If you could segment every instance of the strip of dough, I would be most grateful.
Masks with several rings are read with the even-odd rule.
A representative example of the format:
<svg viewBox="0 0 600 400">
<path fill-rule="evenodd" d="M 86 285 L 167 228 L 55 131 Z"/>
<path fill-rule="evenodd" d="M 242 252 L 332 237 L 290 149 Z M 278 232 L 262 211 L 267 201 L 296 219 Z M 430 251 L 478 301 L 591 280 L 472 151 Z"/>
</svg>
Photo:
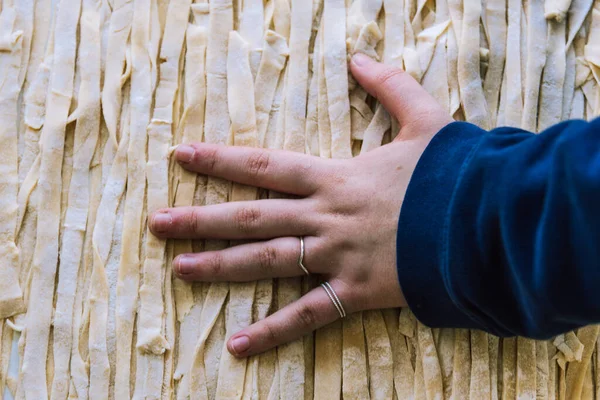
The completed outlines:
<svg viewBox="0 0 600 400">
<path fill-rule="evenodd" d="M 562 112 L 561 120 L 565 120 L 569 119 L 570 114 L 572 105 L 575 87 L 576 71 L 576 58 L 575 49 L 571 46 L 567 51 L 566 58 L 566 62 L 565 75 L 563 89 Z"/>
<path fill-rule="evenodd" d="M 310 72 L 310 81 L 308 91 L 305 131 L 305 152 L 314 156 L 319 156 L 319 149 L 318 118 L 319 77 L 319 68 L 320 48 L 321 42 L 320 37 L 323 36 L 319 33 L 315 40 L 315 45 L 313 53 L 309 60 Z"/>
<path fill-rule="evenodd" d="M 258 143 L 261 148 L 267 146 L 266 137 L 267 130 L 270 119 L 269 118 L 274 100 L 276 90 L 281 72 L 285 66 L 286 60 L 289 53 L 286 43 L 285 38 L 273 31 L 270 30 L 266 32 L 264 40 L 263 53 L 256 78 L 256 83 L 254 87 L 255 93 L 256 121 L 258 136 Z"/>
<path fill-rule="evenodd" d="M 489 129 L 490 127 L 485 97 L 483 91 L 481 82 L 479 62 L 479 22 L 481 14 L 481 2 L 477 0 L 464 0 L 464 9 L 462 30 L 458 55 L 458 77 L 460 89 L 461 102 L 467 121 L 475 124 L 484 129 Z"/>
<path fill-rule="evenodd" d="M 243 9 L 239 27 L 239 33 L 244 40 L 248 43 L 250 58 L 250 66 L 253 78 L 255 78 L 261 61 L 263 38 L 264 5 L 262 0 L 245 0 L 243 4 Z"/>
<path fill-rule="evenodd" d="M 337 321 L 320 329 L 316 332 L 315 347 L 315 379 L 314 396 L 315 400 L 339 399 L 341 397 L 342 381 L 342 326 L 341 321 Z"/>
<path fill-rule="evenodd" d="M 527 54 L 523 110 L 521 125 L 522 128 L 533 132 L 537 129 L 538 109 L 538 101 L 541 75 L 546 61 L 546 41 L 538 39 L 546 36 L 546 22 L 543 16 L 543 0 L 530 0 L 528 4 L 527 43 Z"/>
<path fill-rule="evenodd" d="M 392 350 L 390 341 L 381 310 L 371 310 L 363 313 L 363 323 L 366 339 L 369 370 L 369 388 L 371 399 L 388 399 L 392 398 L 394 389 L 394 376 Z"/>
<path fill-rule="evenodd" d="M 385 23 L 386 27 L 384 35 L 384 46 L 383 61 L 388 64 L 402 68 L 402 60 L 404 53 L 404 44 L 405 40 L 404 29 L 405 18 L 404 13 L 404 8 L 401 2 L 390 0 L 384 1 Z M 375 113 L 364 133 L 363 143 L 361 149 L 361 153 L 369 151 L 381 145 L 382 139 L 385 133 L 391 126 L 390 116 L 387 112 L 381 105 L 377 105 Z"/>
<path fill-rule="evenodd" d="M 324 50 L 323 42 L 324 40 L 324 35 L 320 34 L 320 40 L 319 53 L 317 53 L 318 61 L 317 65 L 318 85 L 318 98 L 317 113 L 318 123 L 319 145 L 319 155 L 324 158 L 331 158 L 331 125 L 329 117 L 329 110 L 327 94 L 327 89 L 325 75 Z"/>
<path fill-rule="evenodd" d="M 504 111 L 504 125 L 516 127 L 520 126 L 522 118 L 523 103 L 521 86 L 522 82 L 521 75 L 521 51 L 520 47 L 521 39 L 521 2 L 517 0 L 509 0 L 507 16 L 508 22 L 508 29 L 506 45 L 506 67 L 504 72 L 505 78 L 503 83 L 506 87 L 506 107 Z"/>
<path fill-rule="evenodd" d="M 79 90 L 79 103 L 76 112 L 78 117 L 75 129 L 75 143 L 73 159 L 73 170 L 69 192 L 68 209 L 65 218 L 64 228 L 61 244 L 61 253 L 57 291 L 56 308 L 53 322 L 54 358 L 54 366 L 55 370 L 51 396 L 58 399 L 66 398 L 69 390 L 69 363 L 71 355 L 73 309 L 88 214 L 89 204 L 89 170 L 99 136 L 100 128 L 100 31 L 100 17 L 92 1 L 84 0 L 83 3 L 80 30 L 81 42 L 86 44 L 80 47 L 80 54 L 78 66 L 81 72 L 81 82 Z"/>
<path fill-rule="evenodd" d="M 201 9 L 196 16 L 195 24 L 190 24 L 187 29 L 187 43 L 185 78 L 185 89 L 184 110 L 180 124 L 183 128 L 183 143 L 198 142 L 202 140 L 206 94 L 205 69 L 205 59 L 208 25 L 208 3 L 199 3 L 194 6 Z M 180 323 L 179 338 L 179 353 L 174 378 L 179 380 L 189 372 L 193 359 L 193 353 L 187 346 L 196 339 L 200 329 L 199 324 L 201 306 L 194 304 L 192 284 L 176 279 L 173 283 L 177 314 L 177 318 Z M 175 200 L 175 206 L 191 206 L 194 202 L 194 198 L 196 187 L 196 174 L 183 169 L 178 169 L 179 179 Z M 179 254 L 192 251 L 192 243 L 188 241 L 176 241 L 175 246 L 175 254 Z M 183 389 L 182 394 L 188 393 L 189 384 L 179 386 Z"/>
<path fill-rule="evenodd" d="M 178 67 L 191 0 L 178 0 L 170 2 L 161 49 L 161 59 L 165 60 L 160 66 L 160 78 L 156 93 L 154 113 L 148 129 L 148 157 L 147 172 L 148 192 L 147 196 L 148 212 L 152 212 L 160 208 L 168 206 L 168 153 L 172 135 L 171 128 L 173 121 L 173 104 L 178 84 Z M 162 354 L 169 347 L 161 333 L 164 304 L 160 277 L 165 266 L 165 242 L 149 233 L 146 245 L 146 257 L 143 268 L 144 274 L 140 291 L 140 320 L 137 347 L 145 352 L 157 355 Z"/>
<path fill-rule="evenodd" d="M 496 126 L 497 111 L 500 95 L 500 89 L 504 73 L 505 61 L 506 54 L 509 41 L 507 39 L 507 1 L 490 0 L 486 2 L 485 9 L 485 16 L 487 39 L 490 49 L 488 68 L 484 78 L 483 87 L 490 117 L 490 123 L 491 127 Z"/>
<path fill-rule="evenodd" d="M 475 399 L 491 399 L 491 384 L 489 364 L 488 334 L 484 332 L 476 330 L 471 330 L 471 373 L 470 394 L 470 398 Z"/>
<path fill-rule="evenodd" d="M 117 310 L 116 317 L 116 353 L 115 394 L 117 398 L 130 398 L 130 373 L 133 329 L 137 304 L 140 268 L 140 250 L 146 182 L 145 171 L 146 151 L 139 151 L 146 148 L 147 140 L 146 129 L 150 119 L 150 110 L 153 90 L 150 72 L 149 50 L 150 22 L 150 1 L 134 0 L 134 16 L 131 28 L 131 61 L 132 65 L 130 119 L 129 125 L 130 135 L 127 163 L 128 184 L 123 219 L 123 236 L 121 256 L 118 274 L 116 305 Z"/>
<path fill-rule="evenodd" d="M 548 398 L 549 364 L 547 343 L 544 341 L 535 341 L 536 351 L 535 350 L 536 357 L 536 377 L 535 381 L 536 385 L 536 394 L 537 398 Z"/>
<path fill-rule="evenodd" d="M 507 400 L 514 399 L 516 396 L 516 379 L 517 357 L 516 338 L 512 337 L 513 338 L 506 338 L 502 339 L 502 395 L 501 400 Z"/>
<path fill-rule="evenodd" d="M 575 361 L 569 364 L 569 368 L 567 370 L 566 381 L 567 399 L 577 399 L 581 398 L 585 376 L 588 369 L 594 348 L 595 343 L 597 342 L 600 326 L 596 325 L 579 329 L 577 335 L 584 347 L 581 361 Z"/>
<path fill-rule="evenodd" d="M 545 342 L 547 347 L 548 361 L 548 390 L 548 398 L 556 399 L 557 377 L 557 363 L 556 359 L 557 349 L 550 340 Z"/>
<path fill-rule="evenodd" d="M 323 41 L 324 63 L 327 91 L 329 117 L 331 125 L 331 150 L 332 158 L 348 158 L 352 156 L 351 147 L 351 132 L 350 105 L 348 97 L 348 72 L 347 68 L 345 37 L 346 33 L 345 24 L 340 22 L 346 19 L 345 5 L 343 0 L 325 0 L 324 7 Z"/>
<path fill-rule="evenodd" d="M 441 368 L 431 329 L 418 322 L 418 334 L 419 350 L 422 360 L 423 375 L 425 380 L 425 387 L 426 397 L 428 400 L 443 399 L 443 384 Z"/>
<path fill-rule="evenodd" d="M 536 347 L 535 340 L 519 337 L 517 339 L 517 372 L 516 395 L 518 399 L 536 399 L 536 357 L 535 353 Z"/>
<path fill-rule="evenodd" d="M 123 70 L 128 57 L 127 53 L 129 49 L 126 45 L 130 34 L 132 25 L 134 0 L 116 0 L 113 5 L 108 31 L 107 48 L 104 76 L 105 76 L 104 83 L 102 90 L 102 113 L 111 138 L 115 146 L 118 144 L 117 128 L 122 99 L 121 89 L 128 75 L 123 75 Z M 85 43 L 82 38 L 81 42 Z"/>
<path fill-rule="evenodd" d="M 462 329 L 458 329 L 455 331 L 454 354 L 454 367 L 452 385 L 452 395 L 454 399 L 464 399 L 469 398 L 471 374 L 470 336 L 468 330 Z"/>
<path fill-rule="evenodd" d="M 291 23 L 291 10 L 289 0 L 273 0 L 274 4 L 273 22 L 274 30 L 289 41 L 290 37 Z"/>
<path fill-rule="evenodd" d="M 367 363 L 363 322 L 363 313 L 356 313 L 348 316 L 342 320 L 342 342 L 343 346 L 342 357 L 343 364 L 342 393 L 344 399 L 369 399 Z"/>
<path fill-rule="evenodd" d="M 288 64 L 288 81 L 286 93 L 285 122 L 285 136 L 284 149 L 299 152 L 305 152 L 305 132 L 308 78 L 308 46 L 311 33 L 312 13 L 312 2 L 303 0 L 293 0 L 289 48 L 290 52 Z M 280 375 L 285 375 L 285 372 L 280 370 Z"/>
<path fill-rule="evenodd" d="M 0 22 L 7 31 L 10 43 L 0 63 L 0 74 L 2 81 L 0 88 L 0 119 L 5 122 L 0 125 L 0 140 L 2 144 L 0 152 L 0 185 L 3 189 L 0 201 L 0 273 L 0 319 L 5 318 L 24 311 L 23 293 L 19 281 L 19 253 L 15 243 L 18 214 L 18 137 L 14 129 L 14 125 L 8 121 L 18 121 L 18 108 L 17 104 L 21 85 L 19 78 L 22 52 L 24 44 L 22 35 L 23 31 L 15 23 L 17 16 L 15 8 L 11 7 L 4 9 L 0 17 Z"/>
<path fill-rule="evenodd" d="M 27 341 L 24 354 L 23 367 L 23 384 L 27 398 L 47 398 L 48 390 L 46 379 L 46 357 L 48 353 L 48 338 L 51 324 L 55 277 L 58 258 L 58 246 L 60 215 L 61 175 L 63 146 L 67 120 L 73 92 L 73 82 L 76 47 L 76 34 L 81 4 L 80 0 L 62 0 L 58 7 L 55 37 L 58 44 L 54 50 L 54 62 L 62 68 L 54 68 L 51 77 L 51 89 L 49 93 L 47 115 L 42 136 L 42 153 L 39 184 L 38 238 L 36 244 L 34 260 L 34 276 L 31 289 L 31 298 L 35 299 L 35 306 L 31 308 L 27 315 Z"/>
<path fill-rule="evenodd" d="M 593 0 L 571 0 L 571 6 L 568 12 L 568 22 L 569 28 L 568 32 L 567 37 L 566 47 L 569 48 L 582 26 L 584 21 L 590 10 L 593 4 Z"/>
<path fill-rule="evenodd" d="M 121 130 L 123 134 L 106 183 L 104 187 L 100 204 L 97 211 L 97 222 L 94 227 L 92 240 L 93 254 L 93 265 L 90 283 L 89 302 L 89 341 L 90 375 L 89 391 L 91 399 L 102 399 L 108 397 L 110 372 L 107 343 L 107 323 L 108 317 L 109 287 L 106 271 L 107 264 L 111 250 L 119 205 L 127 182 L 127 148 L 129 144 L 129 131 L 128 127 L 129 115 L 129 107 L 124 104 Z M 105 147 L 112 147 L 112 143 L 108 140 Z"/>
<path fill-rule="evenodd" d="M 565 35 L 566 23 L 560 23 L 553 21 L 549 21 L 548 48 L 548 56 L 545 68 L 544 68 L 540 92 L 538 131 L 541 131 L 552 125 L 560 122 L 563 106 L 562 102 L 563 98 L 563 87 L 565 79 L 566 60 L 565 39 Z"/>
</svg>

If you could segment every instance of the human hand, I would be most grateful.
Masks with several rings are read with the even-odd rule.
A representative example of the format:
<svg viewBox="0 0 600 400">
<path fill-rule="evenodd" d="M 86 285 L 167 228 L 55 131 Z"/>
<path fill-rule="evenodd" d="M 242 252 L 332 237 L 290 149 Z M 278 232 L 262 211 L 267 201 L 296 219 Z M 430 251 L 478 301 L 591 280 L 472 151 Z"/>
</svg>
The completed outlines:
<svg viewBox="0 0 600 400">
<path fill-rule="evenodd" d="M 298 199 L 276 199 L 236 202 L 200 207 L 185 207 L 160 210 L 153 214 L 149 223 L 153 233 L 161 238 L 198 239 L 203 238 L 256 241 L 217 251 L 179 255 L 173 262 L 175 272 L 180 279 L 207 281 L 241 281 L 300 276 L 304 274 L 298 263 L 300 248 L 299 237 L 304 237 L 305 250 L 303 263 L 311 274 L 317 274 L 330 283 L 347 313 L 371 309 L 407 306 L 398 281 L 396 265 L 396 236 L 399 214 L 409 181 L 419 159 L 432 137 L 452 119 L 416 81 L 403 71 L 375 62 L 363 55 L 356 55 L 351 62 L 351 70 L 356 80 L 398 120 L 401 130 L 393 142 L 352 159 L 330 160 L 297 153 L 205 144 L 179 145 L 175 154 L 181 166 L 191 171 L 298 196 Z M 339 318 L 338 311 L 323 287 L 317 287 L 293 303 L 233 335 L 226 344 L 234 356 L 246 357 L 298 338 Z"/>
</svg>

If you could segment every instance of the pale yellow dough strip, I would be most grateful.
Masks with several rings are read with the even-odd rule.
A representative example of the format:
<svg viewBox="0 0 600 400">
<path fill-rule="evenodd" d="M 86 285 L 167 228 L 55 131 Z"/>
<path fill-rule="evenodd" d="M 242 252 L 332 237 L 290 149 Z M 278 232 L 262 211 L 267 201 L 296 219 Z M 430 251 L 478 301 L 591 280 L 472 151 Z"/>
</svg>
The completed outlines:
<svg viewBox="0 0 600 400">
<path fill-rule="evenodd" d="M 21 85 L 19 78 L 22 52 L 24 44 L 22 36 L 23 32 L 16 23 L 17 15 L 15 7 L 6 7 L 0 15 L 1 29 L 6 29 L 9 42 L 0 59 L 0 75 L 1 79 L 0 88 L 0 118 L 3 122 L 0 126 L 0 140 L 2 144 L 0 151 L 0 186 L 3 192 L 0 201 L 0 319 L 5 318 L 24 311 L 23 293 L 19 281 L 19 254 L 15 243 L 17 231 L 18 207 L 17 201 L 18 191 L 18 138 L 14 128 L 16 124 L 8 121 L 17 121 L 18 109 L 17 103 Z"/>
<path fill-rule="evenodd" d="M 394 390 L 394 378 L 392 348 L 381 310 L 371 310 L 363 313 L 363 324 L 366 338 L 369 372 L 369 389 L 371 399 L 387 399 L 392 398 Z"/>
<path fill-rule="evenodd" d="M 315 346 L 315 369 L 314 396 L 315 400 L 337 399 L 341 397 L 342 383 L 342 325 L 339 320 L 327 326 L 316 331 Z"/>
<path fill-rule="evenodd" d="M 491 384 L 489 364 L 488 333 L 477 330 L 471 330 L 471 366 L 470 399 L 487 399 L 491 398 Z"/>
<path fill-rule="evenodd" d="M 565 79 L 566 60 L 565 37 L 566 22 L 561 23 L 550 20 L 549 24 L 548 41 L 548 55 L 542 77 L 540 92 L 539 113 L 537 130 L 541 131 L 552 125 L 560 122 L 563 108 L 563 87 Z"/>
<path fill-rule="evenodd" d="M 51 395 L 53 399 L 63 399 L 67 397 L 69 386 L 69 365 L 71 354 L 74 303 L 88 215 L 90 183 L 89 178 L 90 164 L 95 151 L 100 131 L 100 40 L 100 17 L 92 0 L 83 0 L 80 30 L 81 42 L 86 44 L 80 47 L 80 54 L 78 66 L 81 72 L 81 82 L 79 90 L 79 103 L 76 111 L 77 119 L 73 160 L 73 170 L 69 192 L 68 208 L 66 213 L 61 243 L 61 253 L 57 291 L 56 308 L 53 322 L 54 358 L 54 376 Z"/>
<path fill-rule="evenodd" d="M 431 329 L 425 326 L 419 322 L 417 325 L 418 333 L 419 353 L 421 357 L 425 387 L 426 398 L 429 400 L 440 400 L 444 397 L 442 374 L 438 355 Z"/>
<path fill-rule="evenodd" d="M 345 25 L 346 13 L 344 0 L 325 0 L 323 15 L 323 44 L 324 64 L 327 92 L 329 117 L 331 125 L 331 152 L 332 158 L 351 158 L 351 132 L 350 105 L 348 95 L 348 71 L 345 40 L 346 32 Z M 290 85 L 295 84 L 291 80 Z"/>
<path fill-rule="evenodd" d="M 579 329 L 577 335 L 584 347 L 581 361 L 575 361 L 569 364 L 566 377 L 566 399 L 577 399 L 581 398 L 585 376 L 588 369 L 594 348 L 595 343 L 597 342 L 600 326 L 596 325 Z"/>
<path fill-rule="evenodd" d="M 127 77 L 123 72 L 125 65 L 126 59 L 130 57 L 129 53 L 130 49 L 127 45 L 128 39 L 130 35 L 132 25 L 134 0 L 116 0 L 113 5 L 108 31 L 107 48 L 106 59 L 104 69 L 104 84 L 102 90 L 102 111 L 106 125 L 108 129 L 110 137 L 116 147 L 117 143 L 117 129 L 121 107 L 122 97 L 121 91 Z M 126 61 L 129 65 L 130 61 Z"/>
<path fill-rule="evenodd" d="M 543 16 L 543 4 L 542 0 L 530 0 L 528 4 L 529 8 L 527 26 L 527 55 L 525 81 L 523 100 L 523 111 L 521 125 L 522 128 L 533 132 L 537 129 L 538 105 L 540 82 L 542 71 L 546 62 L 546 42 L 538 40 L 541 37 L 546 37 L 546 22 Z"/>
<path fill-rule="evenodd" d="M 502 395 L 501 400 L 510 400 L 516 398 L 516 390 L 517 348 L 516 346 L 517 338 L 503 338 L 502 357 Z"/>
<path fill-rule="evenodd" d="M 517 399 L 536 399 L 536 369 L 535 340 L 519 337 L 517 339 L 517 374 L 516 393 Z"/>
<path fill-rule="evenodd" d="M 469 398 L 471 378 L 471 360 L 469 331 L 464 329 L 458 329 L 455 331 L 454 354 L 454 367 L 452 385 L 452 399 L 465 399 Z"/>
<path fill-rule="evenodd" d="M 146 128 L 149 122 L 153 89 L 150 71 L 149 49 L 150 23 L 150 0 L 134 0 L 134 16 L 131 28 L 131 96 L 129 128 L 130 133 L 129 146 L 127 150 L 127 192 L 124 206 L 122 248 L 119 266 L 116 293 L 116 353 L 115 394 L 116 398 L 131 398 L 130 384 L 133 330 L 137 304 L 140 269 L 140 251 L 146 182 L 145 172 L 147 135 Z"/>
<path fill-rule="evenodd" d="M 500 96 L 500 89 L 503 78 L 508 43 L 507 36 L 507 1 L 501 0 L 491 0 L 486 2 L 485 7 L 485 23 L 488 42 L 490 47 L 489 64 L 483 83 L 484 92 L 489 114 L 491 128 L 496 125 L 497 112 Z"/>
<path fill-rule="evenodd" d="M 367 357 L 365 343 L 363 321 L 363 316 L 361 312 L 349 315 L 342 320 L 342 343 L 343 347 L 342 356 L 342 366 L 343 370 L 342 381 L 342 393 L 344 399 L 368 399 L 370 395 L 368 389 Z"/>
<path fill-rule="evenodd" d="M 467 121 L 475 124 L 484 129 L 490 129 L 490 124 L 485 97 L 483 92 L 480 74 L 479 60 L 479 22 L 481 14 L 481 3 L 477 0 L 464 0 L 463 4 L 464 10 L 461 36 L 458 54 L 458 76 L 460 91 L 461 101 Z"/>
<path fill-rule="evenodd" d="M 58 6 L 55 37 L 57 44 L 54 50 L 54 62 L 62 67 L 52 71 L 47 113 L 42 135 L 42 153 L 39 184 L 38 229 L 38 237 L 35 250 L 33 270 L 34 275 L 31 288 L 31 298 L 35 300 L 35 304 L 27 315 L 27 341 L 23 358 L 23 383 L 26 398 L 48 398 L 48 390 L 46 378 L 46 359 L 48 352 L 48 338 L 51 324 L 55 277 L 58 258 L 58 243 L 59 239 L 61 179 L 62 158 L 66 123 L 73 93 L 73 82 L 76 47 L 75 42 L 81 4 L 80 0 L 62 0 Z"/>
<path fill-rule="evenodd" d="M 523 110 L 521 67 L 521 53 L 519 44 L 521 39 L 520 37 L 521 29 L 521 2 L 518 0 L 509 0 L 507 12 L 508 26 L 508 30 L 506 44 L 506 65 L 504 73 L 505 77 L 503 83 L 506 87 L 506 107 L 504 111 L 504 125 L 515 127 L 519 127 L 521 123 L 522 118 L 521 114 Z"/>
<path fill-rule="evenodd" d="M 208 25 L 208 3 L 197 3 L 195 7 L 196 15 L 194 24 L 188 25 L 186 36 L 186 50 L 185 88 L 184 109 L 180 124 L 183 128 L 183 143 L 201 142 L 204 125 L 204 115 L 206 96 L 205 65 Z M 179 336 L 179 351 L 176 369 L 174 375 L 174 379 L 179 380 L 189 372 L 193 359 L 193 344 L 198 336 L 201 304 L 194 304 L 193 291 L 193 284 L 177 279 L 173 281 L 176 306 L 177 318 L 180 323 Z M 191 206 L 194 202 L 194 196 L 196 188 L 196 174 L 190 172 L 183 169 L 178 169 L 179 181 L 175 198 L 175 206 Z M 175 255 L 192 251 L 192 243 L 188 241 L 176 241 L 175 246 Z M 178 397 L 189 390 L 189 384 L 186 379 L 186 385 L 181 385 Z"/>
<path fill-rule="evenodd" d="M 263 53 L 258 71 L 254 88 L 255 94 L 256 121 L 258 138 L 258 144 L 261 148 L 267 146 L 266 137 L 267 130 L 270 119 L 269 118 L 274 100 L 276 90 L 282 70 L 284 69 L 289 52 L 285 38 L 273 31 L 266 31 L 264 40 Z"/>
<path fill-rule="evenodd" d="M 173 108 L 179 83 L 179 62 L 189 16 L 191 0 L 177 0 L 169 3 L 160 52 L 160 59 L 164 60 L 160 66 L 160 76 L 155 95 L 154 109 L 151 121 L 148 127 L 148 162 L 146 167 L 147 185 L 147 208 L 149 214 L 161 208 L 169 207 L 169 149 L 173 135 L 172 130 L 174 121 Z M 143 265 L 143 276 L 139 292 L 140 302 L 136 347 L 145 354 L 148 367 L 144 374 L 144 384 L 143 397 L 160 396 L 165 370 L 163 362 L 167 360 L 166 373 L 169 374 L 171 354 L 171 345 L 167 339 L 170 334 L 165 324 L 169 322 L 168 315 L 171 304 L 167 304 L 170 294 L 164 294 L 163 279 L 171 274 L 166 272 L 166 241 L 158 238 L 148 231 L 145 249 L 145 259 Z"/>
</svg>

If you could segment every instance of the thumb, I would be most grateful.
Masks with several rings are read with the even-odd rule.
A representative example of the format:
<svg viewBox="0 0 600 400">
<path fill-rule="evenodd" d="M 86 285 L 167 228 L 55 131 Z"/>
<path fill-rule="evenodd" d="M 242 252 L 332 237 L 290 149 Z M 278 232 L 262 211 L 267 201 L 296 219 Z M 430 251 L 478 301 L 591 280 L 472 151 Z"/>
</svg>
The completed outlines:
<svg viewBox="0 0 600 400">
<path fill-rule="evenodd" d="M 425 123 L 431 117 L 438 118 L 442 116 L 449 120 L 448 115 L 430 94 L 426 92 L 416 80 L 403 70 L 377 62 L 364 54 L 358 53 L 352 57 L 350 66 L 352 74 L 361 86 L 381 103 L 390 114 L 396 118 L 401 126 L 414 126 L 421 122 Z"/>
</svg>

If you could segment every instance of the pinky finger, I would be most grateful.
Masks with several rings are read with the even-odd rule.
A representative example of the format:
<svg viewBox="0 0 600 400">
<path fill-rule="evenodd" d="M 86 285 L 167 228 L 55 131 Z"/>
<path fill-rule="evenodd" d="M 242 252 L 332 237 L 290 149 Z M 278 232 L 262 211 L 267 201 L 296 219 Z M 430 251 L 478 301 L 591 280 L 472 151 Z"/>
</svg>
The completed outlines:
<svg viewBox="0 0 600 400">
<path fill-rule="evenodd" d="M 264 352 L 274 347 L 297 339 L 311 332 L 340 318 L 340 313 L 323 287 L 317 287 L 296 301 L 286 306 L 263 320 L 259 321 L 235 334 L 228 340 L 227 347 L 230 353 L 237 357 L 245 357 Z M 336 287 L 336 292 L 343 303 L 343 293 Z"/>
</svg>

